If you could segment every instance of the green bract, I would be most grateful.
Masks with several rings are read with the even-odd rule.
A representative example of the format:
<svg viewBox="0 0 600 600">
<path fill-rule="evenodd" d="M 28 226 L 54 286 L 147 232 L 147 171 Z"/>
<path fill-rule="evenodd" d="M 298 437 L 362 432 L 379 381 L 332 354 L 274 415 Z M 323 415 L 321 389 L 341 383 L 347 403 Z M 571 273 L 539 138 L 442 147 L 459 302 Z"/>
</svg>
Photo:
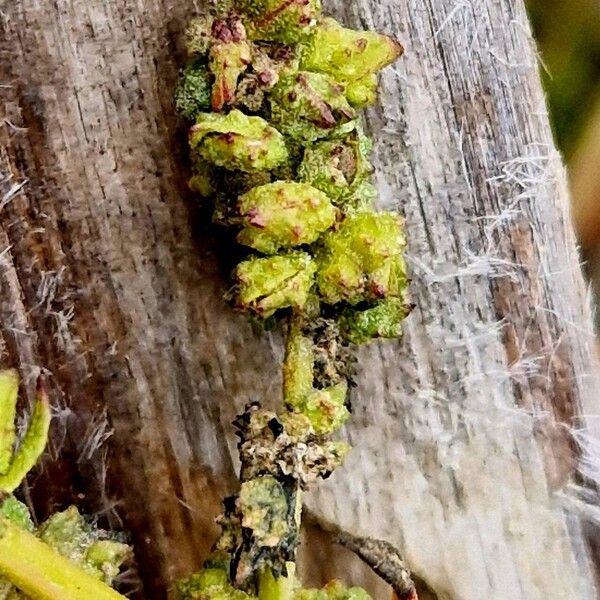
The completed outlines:
<svg viewBox="0 0 600 600">
<path fill-rule="evenodd" d="M 348 386 L 346 381 L 335 386 L 321 390 L 315 390 L 295 406 L 290 406 L 308 416 L 316 433 L 321 434 L 329 434 L 340 429 L 351 415 L 346 405 L 347 401 Z"/>
<path fill-rule="evenodd" d="M 7 517 L 11 521 L 27 531 L 32 533 L 34 530 L 34 524 L 27 506 L 15 498 L 14 496 L 10 495 L 0 502 L 0 515 Z"/>
<path fill-rule="evenodd" d="M 284 76 L 271 92 L 271 120 L 278 129 L 296 141 L 306 143 L 341 133 L 340 127 L 349 123 L 357 116 L 347 100 L 345 94 L 345 87 L 329 76 L 324 74 L 302 71 Z"/>
<path fill-rule="evenodd" d="M 248 172 L 256 170 L 271 170 L 283 164 L 288 159 L 288 152 L 282 135 L 262 118 L 254 116 L 247 116 L 238 110 L 233 110 L 228 114 L 210 113 L 200 114 L 190 132 L 190 145 L 200 158 L 219 167 Z"/>
<path fill-rule="evenodd" d="M 410 307 L 404 299 L 394 298 L 362 311 L 351 309 L 344 311 L 340 324 L 343 335 L 352 343 L 361 344 L 377 338 L 399 338 L 402 334 L 402 322 L 409 315 Z"/>
<path fill-rule="evenodd" d="M 364 301 L 375 301 L 403 296 L 407 283 L 404 260 L 402 254 L 405 247 L 405 239 L 401 217 L 392 213 L 363 212 L 348 216 L 338 230 L 325 234 L 323 242 L 323 248 L 318 259 L 319 267 L 317 277 L 319 291 L 325 302 L 332 304 L 344 301 L 354 304 Z"/>
<path fill-rule="evenodd" d="M 376 97 L 375 92 L 376 84 L 373 75 L 394 61 L 401 55 L 403 50 L 399 43 L 391 37 L 370 31 L 356 31 L 345 28 L 332 18 L 326 18 L 321 21 L 304 50 L 301 62 L 301 68 L 311 71 L 326 73 L 333 76 L 339 82 L 351 84 L 349 97 L 355 105 L 361 106 L 371 103 Z"/>
<path fill-rule="evenodd" d="M 238 0 L 235 4 L 237 10 L 243 15 L 250 37 L 257 40 L 269 40 L 281 42 L 287 44 L 292 44 L 302 41 L 311 33 L 321 12 L 321 0 Z"/>
<path fill-rule="evenodd" d="M 209 51 L 209 67 L 215 79 L 213 87 L 211 104 L 214 111 L 221 111 L 226 105 L 230 105 L 234 101 L 239 77 L 247 70 L 252 58 L 252 52 L 250 44 L 246 40 L 246 32 L 242 23 L 235 16 L 227 19 L 217 20 L 212 24 L 212 35 L 215 40 Z"/>
<path fill-rule="evenodd" d="M 252 258 L 239 264 L 235 273 L 237 293 L 236 302 L 237 307 L 259 317 L 267 318 L 275 313 L 278 309 L 287 308 L 302 309 L 308 300 L 310 290 L 314 282 L 314 275 L 316 271 L 316 265 L 308 253 L 295 252 L 290 254 L 261 258 Z"/>
<path fill-rule="evenodd" d="M 336 212 L 328 197 L 322 192 L 307 184 L 280 181 L 257 187 L 240 197 L 238 207 L 245 227 L 238 236 L 238 242 L 267 254 L 273 254 L 284 248 L 289 248 L 314 242 L 320 234 L 332 226 L 335 220 Z"/>
<path fill-rule="evenodd" d="M 354 81 L 347 82 L 346 92 L 346 96 L 350 104 L 356 108 L 369 106 L 375 103 L 377 99 L 378 76 L 375 74 L 368 75 L 361 79 Z"/>
<path fill-rule="evenodd" d="M 197 115 L 210 109 L 211 87 L 211 80 L 207 65 L 203 59 L 199 59 L 189 65 L 183 72 L 178 84 L 175 94 L 175 104 L 177 112 L 189 120 L 195 120 Z"/>
<path fill-rule="evenodd" d="M 373 169 L 369 160 L 372 144 L 371 140 L 365 136 L 359 131 L 355 130 L 342 139 L 338 140 L 318 142 L 306 149 L 302 162 L 298 170 L 298 176 L 301 181 L 307 182 L 325 193 L 338 204 L 342 205 L 349 203 L 354 205 L 363 201 L 369 202 L 374 192 L 369 180 Z"/>
</svg>

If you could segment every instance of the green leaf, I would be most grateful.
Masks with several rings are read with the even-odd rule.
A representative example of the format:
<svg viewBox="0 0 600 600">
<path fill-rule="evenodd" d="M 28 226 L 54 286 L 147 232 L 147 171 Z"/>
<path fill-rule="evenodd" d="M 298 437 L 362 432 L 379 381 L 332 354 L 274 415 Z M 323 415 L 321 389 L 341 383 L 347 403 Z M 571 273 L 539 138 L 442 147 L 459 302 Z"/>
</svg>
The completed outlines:
<svg viewBox="0 0 600 600">
<path fill-rule="evenodd" d="M 15 439 L 15 429 L 16 409 L 18 394 L 19 380 L 18 371 L 11 369 L 9 370 L 0 371 L 0 476 L 6 473 L 10 465 Z"/>
</svg>

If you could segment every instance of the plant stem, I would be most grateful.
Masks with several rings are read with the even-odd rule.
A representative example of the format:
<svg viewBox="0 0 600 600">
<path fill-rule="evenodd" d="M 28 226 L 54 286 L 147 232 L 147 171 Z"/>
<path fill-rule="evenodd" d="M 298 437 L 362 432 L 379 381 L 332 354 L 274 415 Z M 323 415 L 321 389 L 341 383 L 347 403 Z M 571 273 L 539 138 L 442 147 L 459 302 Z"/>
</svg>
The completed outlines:
<svg viewBox="0 0 600 600">
<path fill-rule="evenodd" d="M 260 576 L 259 585 L 259 600 L 292 600 L 295 594 L 296 589 L 295 568 L 295 563 L 287 563 L 287 569 L 288 573 L 287 577 L 282 577 L 275 578 L 270 569 L 263 571 Z"/>
<path fill-rule="evenodd" d="M 0 575 L 6 579 L 34 600 L 124 600 L 124 597 L 65 558 L 60 555 L 33 535 L 19 527 L 4 517 L 0 517 Z"/>
</svg>

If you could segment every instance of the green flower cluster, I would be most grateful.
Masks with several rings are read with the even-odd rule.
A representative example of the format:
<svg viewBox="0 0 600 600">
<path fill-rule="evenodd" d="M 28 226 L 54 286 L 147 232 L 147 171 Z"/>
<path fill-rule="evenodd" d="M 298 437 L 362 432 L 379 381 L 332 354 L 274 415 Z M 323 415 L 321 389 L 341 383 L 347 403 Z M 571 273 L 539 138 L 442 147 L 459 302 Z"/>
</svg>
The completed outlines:
<svg viewBox="0 0 600 600">
<path fill-rule="evenodd" d="M 347 449 L 329 438 L 349 418 L 348 397 L 351 356 L 347 347 L 380 338 L 398 338 L 402 332 L 401 323 L 410 310 L 406 299 L 408 282 L 403 254 L 406 243 L 402 219 L 396 213 L 375 211 L 370 157 L 372 143 L 363 130 L 358 110 L 377 101 L 378 72 L 399 57 L 403 49 L 394 39 L 378 33 L 348 29 L 321 14 L 320 0 L 239 0 L 222 4 L 218 13 L 194 19 L 187 32 L 188 65 L 183 72 L 175 97 L 178 112 L 192 122 L 189 139 L 193 173 L 189 187 L 213 206 L 213 222 L 228 228 L 248 253 L 235 269 L 230 295 L 236 308 L 262 323 L 288 318 L 288 333 L 283 392 L 286 409 L 280 416 L 251 408 L 240 419 L 242 485 L 240 493 L 230 500 L 221 524 L 224 532 L 216 548 L 224 570 L 207 570 L 180 585 L 181 599 L 253 598 L 256 592 L 261 600 L 362 599 L 368 595 L 333 584 L 322 591 L 300 591 L 285 574 L 287 564 L 294 560 L 299 522 L 300 491 L 312 480 L 327 476 L 341 461 Z M 272 574 L 278 586 L 287 585 L 287 591 L 267 597 L 260 573 Z"/>
</svg>

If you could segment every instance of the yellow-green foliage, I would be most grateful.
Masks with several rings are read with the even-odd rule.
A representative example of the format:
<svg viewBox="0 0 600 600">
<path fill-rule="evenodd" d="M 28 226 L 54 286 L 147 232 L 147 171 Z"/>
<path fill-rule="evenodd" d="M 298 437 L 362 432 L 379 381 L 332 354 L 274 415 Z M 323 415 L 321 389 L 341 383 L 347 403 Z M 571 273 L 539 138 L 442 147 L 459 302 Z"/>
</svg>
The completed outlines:
<svg viewBox="0 0 600 600">
<path fill-rule="evenodd" d="M 399 338 L 402 334 L 402 322 L 408 316 L 410 309 L 406 301 L 402 298 L 393 298 L 378 304 L 371 308 L 360 310 L 349 308 L 344 311 L 340 320 L 342 334 L 349 341 L 356 344 L 361 344 L 376 338 Z"/>
<path fill-rule="evenodd" d="M 7 471 L 12 460 L 13 447 L 15 440 L 15 430 L 16 408 L 18 395 L 19 379 L 17 371 L 9 370 L 0 371 L 0 475 Z"/>
<path fill-rule="evenodd" d="M 66 511 L 52 515 L 37 531 L 38 537 L 47 544 L 91 575 L 109 585 L 117 575 L 121 565 L 131 553 L 129 546 L 119 542 L 108 539 L 107 534 L 90 525 L 79 513 L 76 507 L 70 507 Z"/>
<path fill-rule="evenodd" d="M 18 373 L 13 370 L 0 371 L 0 494 L 10 494 L 18 487 L 44 451 L 47 442 L 51 416 L 51 412 L 49 402 L 43 387 L 38 389 L 35 405 L 24 437 L 20 444 L 17 444 L 14 422 L 16 415 L 16 408 L 18 389 Z"/>
<path fill-rule="evenodd" d="M 406 272 L 403 254 L 406 245 L 402 220 L 397 214 L 376 212 L 370 159 L 372 141 L 363 133 L 357 109 L 376 102 L 379 71 L 400 56 L 402 47 L 387 35 L 348 29 L 321 14 L 320 0 L 221 0 L 218 14 L 194 21 L 188 32 L 188 52 L 198 66 L 180 86 L 180 113 L 196 120 L 189 133 L 193 173 L 189 186 L 203 198 L 213 198 L 213 222 L 229 228 L 245 253 L 233 272 L 234 284 L 230 295 L 237 309 L 268 323 L 288 316 L 288 336 L 283 378 L 284 412 L 261 415 L 265 422 L 252 421 L 255 407 L 249 407 L 236 423 L 239 429 L 242 485 L 238 495 L 229 500 L 220 522 L 223 532 L 214 549 L 217 557 L 205 570 L 179 585 L 180 600 L 370 600 L 365 591 L 333 583 L 320 590 L 302 590 L 289 566 L 298 544 L 299 494 L 310 483 L 329 474 L 340 463 L 348 448 L 329 437 L 349 418 L 348 392 L 354 367 L 348 344 L 401 335 L 401 323 L 408 313 Z M 200 64 L 207 65 L 213 113 L 198 112 L 197 107 L 206 105 L 207 86 Z"/>
<path fill-rule="evenodd" d="M 377 88 L 377 73 L 400 55 L 402 48 L 394 39 L 380 33 L 347 29 L 333 19 L 321 17 L 318 2 L 284 2 L 275 0 L 223 3 L 224 13 L 194 20 L 188 31 L 188 47 L 194 69 L 184 74 L 177 99 L 183 114 L 196 117 L 190 135 L 194 173 L 189 185 L 202 197 L 216 197 L 214 221 L 236 227 L 239 244 L 268 255 L 300 248 L 304 255 L 300 266 L 298 256 L 260 262 L 252 256 L 236 269 L 235 305 L 255 317 L 268 318 L 288 310 L 302 311 L 311 297 L 312 318 L 319 313 L 319 302 L 335 305 L 348 340 L 359 341 L 399 335 L 406 308 L 401 303 L 407 283 L 403 259 L 404 239 L 402 220 L 390 214 L 378 215 L 373 208 L 376 191 L 371 181 L 371 140 L 363 134 L 355 107 L 375 101 Z M 212 113 L 197 111 L 207 103 L 207 80 L 212 81 Z M 261 178 L 240 187 L 240 173 Z M 346 306 L 368 303 L 350 314 Z M 225 11 L 235 8 L 241 19 Z M 396 302 L 377 305 L 393 298 Z M 314 282 L 316 258 L 318 271 Z"/>
</svg>

